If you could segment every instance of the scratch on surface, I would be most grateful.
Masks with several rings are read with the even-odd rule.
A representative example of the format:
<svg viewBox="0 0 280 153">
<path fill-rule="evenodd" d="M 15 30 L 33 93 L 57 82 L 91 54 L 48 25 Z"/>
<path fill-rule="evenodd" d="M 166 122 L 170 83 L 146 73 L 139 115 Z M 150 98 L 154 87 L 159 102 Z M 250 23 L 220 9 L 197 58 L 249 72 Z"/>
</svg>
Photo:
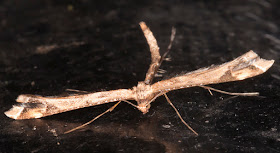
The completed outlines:
<svg viewBox="0 0 280 153">
<path fill-rule="evenodd" d="M 35 53 L 41 54 L 45 54 L 55 49 L 60 48 L 64 48 L 74 46 L 78 46 L 83 45 L 86 43 L 84 42 L 70 42 L 72 43 L 68 43 L 60 45 L 54 44 L 50 45 L 46 45 L 38 46 L 35 51 Z"/>
<path fill-rule="evenodd" d="M 280 133 L 276 130 L 278 129 L 273 128 L 269 131 L 255 131 L 254 133 L 258 136 L 264 137 L 267 138 L 273 139 L 279 142 L 280 140 Z"/>
<path fill-rule="evenodd" d="M 271 6 L 272 5 L 268 2 L 264 0 L 255 0 L 255 2 L 265 7 L 270 8 Z"/>
<path fill-rule="evenodd" d="M 269 52 L 273 53 L 271 54 L 279 55 L 280 53 L 277 51 L 273 49 L 269 49 Z"/>
<path fill-rule="evenodd" d="M 271 74 L 272 77 L 276 79 L 280 80 L 280 76 L 275 74 Z"/>
<path fill-rule="evenodd" d="M 280 39 L 279 39 L 274 36 L 269 34 L 265 34 L 264 37 L 270 40 L 275 43 L 275 44 L 280 45 Z"/>
<path fill-rule="evenodd" d="M 274 32 L 278 32 L 278 26 L 272 22 L 264 19 L 259 16 L 255 15 L 257 14 L 251 13 L 246 13 L 245 15 L 250 18 L 255 20 L 255 21 L 259 23 L 265 27 L 269 28 L 270 31 Z"/>
</svg>

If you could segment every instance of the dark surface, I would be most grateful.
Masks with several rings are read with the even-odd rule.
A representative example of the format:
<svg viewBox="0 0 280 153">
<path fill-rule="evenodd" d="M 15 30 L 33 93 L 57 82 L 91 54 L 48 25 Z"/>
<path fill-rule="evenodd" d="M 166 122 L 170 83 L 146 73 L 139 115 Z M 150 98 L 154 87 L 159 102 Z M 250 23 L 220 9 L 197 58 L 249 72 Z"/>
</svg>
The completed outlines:
<svg viewBox="0 0 280 153">
<path fill-rule="evenodd" d="M 279 25 L 279 0 L 267 0 L 193 1 L 125 1 L 109 1 L 93 2 L 88 0 L 74 1 L 15 1 L 8 0 L 0 2 L 0 107 L 0 152 L 149 152 L 153 153 L 166 152 L 280 152 L 280 125 L 279 121 L 280 101 L 280 77 L 279 70 L 280 44 Z M 176 114 L 162 96 L 152 103 L 151 111 L 145 115 L 125 103 L 121 103 L 115 110 L 99 119 L 89 126 L 64 136 L 63 132 L 87 122 L 110 107 L 113 104 L 102 105 L 64 113 L 40 119 L 24 120 L 13 120 L 5 116 L 4 112 L 10 108 L 19 94 L 28 93 L 48 96 L 66 94 L 65 90 L 69 88 L 90 91 L 97 91 L 124 88 L 130 88 L 143 80 L 150 63 L 150 53 L 145 39 L 138 25 L 139 21 L 146 21 L 157 39 L 162 53 L 168 45 L 171 27 L 176 27 L 177 33 L 172 51 L 169 56 L 173 61 L 163 63 L 161 68 L 167 71 L 160 80 L 185 72 L 231 60 L 252 49 L 265 59 L 274 59 L 275 63 L 267 73 L 244 81 L 227 83 L 211 86 L 219 89 L 235 92 L 260 92 L 261 96 L 257 97 L 233 97 L 215 92 L 213 97 L 206 90 L 199 88 L 191 88 L 170 92 L 168 95 L 183 117 L 200 135 L 196 136 L 181 123 Z"/>
</svg>

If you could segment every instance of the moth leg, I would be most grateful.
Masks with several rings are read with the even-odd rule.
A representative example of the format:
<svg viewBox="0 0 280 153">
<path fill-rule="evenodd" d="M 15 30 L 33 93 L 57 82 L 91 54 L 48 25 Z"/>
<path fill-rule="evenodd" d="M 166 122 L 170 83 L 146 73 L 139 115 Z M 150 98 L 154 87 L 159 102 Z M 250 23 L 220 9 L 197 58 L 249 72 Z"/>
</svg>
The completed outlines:
<svg viewBox="0 0 280 153">
<path fill-rule="evenodd" d="M 193 129 L 185 122 L 176 108 L 172 103 L 168 97 L 166 93 L 164 93 L 164 95 L 167 101 L 172 107 L 175 111 L 180 119 L 183 123 L 183 125 L 184 123 L 186 127 L 187 126 L 191 131 L 197 135 L 199 134 Z"/>
<path fill-rule="evenodd" d="M 211 95 L 213 95 L 211 91 L 211 90 L 225 94 L 231 95 L 242 96 L 257 96 L 260 94 L 258 92 L 244 93 L 236 93 L 224 91 L 210 87 L 201 85 L 198 87 L 201 87 L 208 90 L 209 91 Z"/>
<path fill-rule="evenodd" d="M 85 126 L 91 123 L 105 114 L 114 110 L 121 101 L 120 101 L 113 106 L 104 112 L 97 116 L 93 119 L 86 123 L 85 123 L 82 125 L 72 129 L 65 132 L 64 134 L 67 134 L 72 132 Z"/>
</svg>

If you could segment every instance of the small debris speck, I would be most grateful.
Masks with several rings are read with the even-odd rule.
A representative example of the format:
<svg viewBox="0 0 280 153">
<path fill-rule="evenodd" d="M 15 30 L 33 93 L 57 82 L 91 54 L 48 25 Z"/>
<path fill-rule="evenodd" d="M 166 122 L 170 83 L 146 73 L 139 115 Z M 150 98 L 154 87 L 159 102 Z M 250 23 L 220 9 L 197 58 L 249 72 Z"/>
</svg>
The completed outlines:
<svg viewBox="0 0 280 153">
<path fill-rule="evenodd" d="M 171 127 L 170 125 L 162 125 L 162 127 L 167 129 Z"/>
</svg>

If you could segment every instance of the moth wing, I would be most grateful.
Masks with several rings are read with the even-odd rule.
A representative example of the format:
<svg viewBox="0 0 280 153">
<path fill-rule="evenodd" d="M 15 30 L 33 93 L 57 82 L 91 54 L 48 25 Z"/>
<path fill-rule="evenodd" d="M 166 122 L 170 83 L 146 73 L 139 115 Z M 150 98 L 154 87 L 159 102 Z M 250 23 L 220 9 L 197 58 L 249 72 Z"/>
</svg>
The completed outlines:
<svg viewBox="0 0 280 153">
<path fill-rule="evenodd" d="M 158 92 L 174 90 L 182 88 L 186 88 L 194 86 L 212 84 L 216 84 L 226 82 L 237 81 L 242 80 L 256 76 L 261 74 L 267 71 L 273 64 L 275 60 L 268 60 L 260 58 L 256 53 L 251 50 L 239 57 L 229 62 L 220 65 L 207 68 L 199 69 L 195 71 L 190 72 L 180 76 L 174 77 L 170 79 L 159 81 L 152 85 L 155 92 Z"/>
</svg>

